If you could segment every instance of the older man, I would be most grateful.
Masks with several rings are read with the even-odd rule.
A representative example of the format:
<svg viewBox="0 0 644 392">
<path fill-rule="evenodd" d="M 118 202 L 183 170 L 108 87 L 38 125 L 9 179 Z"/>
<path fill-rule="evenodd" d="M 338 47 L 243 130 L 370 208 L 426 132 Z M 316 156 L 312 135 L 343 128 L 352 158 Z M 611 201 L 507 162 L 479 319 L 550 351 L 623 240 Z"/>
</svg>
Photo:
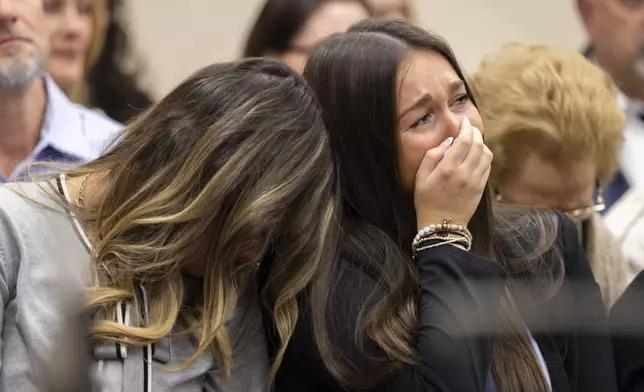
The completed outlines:
<svg viewBox="0 0 644 392">
<path fill-rule="evenodd" d="M 627 121 L 624 131 L 624 145 L 620 159 L 620 171 L 614 180 L 605 191 L 605 201 L 609 207 L 616 201 L 631 187 L 644 186 L 644 24 L 644 1 L 636 0 L 578 0 L 578 8 L 589 35 L 591 42 L 587 55 L 593 59 L 611 75 L 621 93 L 619 99 L 621 105 L 627 114 Z"/>
<path fill-rule="evenodd" d="M 48 36 L 45 28 L 43 0 L 0 0 L 0 182 L 12 180 L 25 171 L 26 164 L 36 161 L 50 161 L 68 163 L 84 162 L 98 157 L 121 126 L 108 118 L 95 112 L 72 103 L 42 70 L 48 49 Z"/>
<path fill-rule="evenodd" d="M 623 134 L 624 141 L 620 158 L 620 170 L 604 192 L 606 204 L 610 208 L 605 216 L 606 225 L 621 244 L 622 252 L 632 267 L 634 275 L 644 268 L 644 30 L 644 0 L 578 0 L 578 8 L 589 35 L 591 44 L 586 55 L 594 60 L 611 75 L 620 92 L 619 102 L 626 113 L 627 119 Z"/>
</svg>

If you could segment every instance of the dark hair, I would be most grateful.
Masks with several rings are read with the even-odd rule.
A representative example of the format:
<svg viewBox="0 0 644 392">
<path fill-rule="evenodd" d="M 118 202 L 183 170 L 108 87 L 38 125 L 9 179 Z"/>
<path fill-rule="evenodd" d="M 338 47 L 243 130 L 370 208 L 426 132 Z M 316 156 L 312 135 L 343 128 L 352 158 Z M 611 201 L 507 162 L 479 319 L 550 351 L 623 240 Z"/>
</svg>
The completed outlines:
<svg viewBox="0 0 644 392">
<path fill-rule="evenodd" d="M 105 39 L 101 53 L 96 63 L 89 72 L 87 79 L 88 99 L 88 105 L 102 110 L 110 117 L 120 122 L 125 123 L 150 106 L 153 101 L 149 94 L 138 85 L 138 78 L 141 71 L 137 69 L 128 71 L 124 69 L 123 61 L 131 54 L 130 41 L 126 30 L 122 23 L 121 17 L 123 4 L 122 0 L 107 0 L 109 22 L 105 35 Z"/>
<path fill-rule="evenodd" d="M 270 52 L 282 53 L 287 51 L 294 37 L 304 26 L 314 12 L 325 3 L 332 1 L 350 1 L 362 4 L 371 14 L 371 10 L 364 0 L 267 0 L 261 10 L 248 37 L 244 51 L 244 57 L 263 57 Z"/>
<path fill-rule="evenodd" d="M 359 318 L 364 324 L 358 325 L 357 337 L 369 336 L 393 361 L 390 371 L 403 364 L 414 362 L 413 344 L 418 323 L 416 311 L 417 273 L 411 257 L 410 245 L 416 232 L 416 221 L 412 195 L 404 191 L 399 180 L 396 135 L 397 124 L 396 103 L 399 70 L 411 48 L 429 50 L 439 54 L 449 62 L 471 95 L 465 76 L 448 44 L 439 36 L 401 21 L 362 21 L 344 34 L 333 37 L 318 45 L 309 58 L 304 74 L 321 102 L 326 127 L 331 136 L 331 146 L 337 161 L 343 199 L 343 257 L 369 262 L 368 268 L 375 271 L 380 282 Z M 556 216 L 544 213 L 526 215 L 515 210 L 494 220 L 489 191 L 486 190 L 469 226 L 474 238 L 472 252 L 499 261 L 513 276 L 528 280 L 541 268 L 554 271 L 542 295 L 549 296 L 558 288 L 563 278 L 560 258 L 553 266 L 544 255 L 553 248 L 558 228 Z M 502 302 L 502 316 L 509 316 L 509 337 L 496 340 L 493 357 L 493 373 L 500 392 L 547 390 L 546 385 L 525 330 L 508 291 Z M 313 317 L 318 347 L 330 371 L 341 381 L 352 382 L 353 374 L 326 340 L 325 310 L 320 317 Z M 533 372 L 507 370 L 513 365 Z M 503 234 L 499 236 L 493 227 L 494 222 Z M 325 295 L 333 296 L 332 286 Z"/>
</svg>

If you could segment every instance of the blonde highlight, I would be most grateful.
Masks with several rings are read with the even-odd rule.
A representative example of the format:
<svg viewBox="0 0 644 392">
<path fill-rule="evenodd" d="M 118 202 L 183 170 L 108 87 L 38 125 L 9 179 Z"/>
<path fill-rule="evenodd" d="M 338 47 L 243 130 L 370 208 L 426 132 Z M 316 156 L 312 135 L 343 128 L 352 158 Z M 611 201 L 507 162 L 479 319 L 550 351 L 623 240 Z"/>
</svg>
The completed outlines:
<svg viewBox="0 0 644 392">
<path fill-rule="evenodd" d="M 146 346 L 165 336 L 192 334 L 197 342 L 195 352 L 182 364 L 165 370 L 178 371 L 192 364 L 208 349 L 226 375 L 230 373 L 233 350 L 226 324 L 246 290 L 254 290 L 256 266 L 268 251 L 286 260 L 285 267 L 271 272 L 266 294 L 278 298 L 273 311 L 284 352 L 298 318 L 296 297 L 310 282 L 319 266 L 335 253 L 339 204 L 335 171 L 315 96 L 302 79 L 286 66 L 270 60 L 251 59 L 207 67 L 190 77 L 167 96 L 127 126 L 105 155 L 90 163 L 67 171 L 68 179 L 89 176 L 99 195 L 88 194 L 87 203 L 80 208 L 69 202 L 67 207 L 88 228 L 92 242 L 92 286 L 87 305 L 102 315 L 93 326 L 89 337 L 91 343 L 118 342 L 128 346 Z M 204 266 L 203 283 L 197 295 L 189 301 L 184 276 L 185 268 L 197 260 Z M 133 326 L 117 323 L 115 315 L 122 301 L 133 305 Z M 139 287 L 144 288 L 149 310 L 146 318 L 141 312 Z M 271 367 L 271 380 L 282 359 L 279 355 Z"/>
</svg>

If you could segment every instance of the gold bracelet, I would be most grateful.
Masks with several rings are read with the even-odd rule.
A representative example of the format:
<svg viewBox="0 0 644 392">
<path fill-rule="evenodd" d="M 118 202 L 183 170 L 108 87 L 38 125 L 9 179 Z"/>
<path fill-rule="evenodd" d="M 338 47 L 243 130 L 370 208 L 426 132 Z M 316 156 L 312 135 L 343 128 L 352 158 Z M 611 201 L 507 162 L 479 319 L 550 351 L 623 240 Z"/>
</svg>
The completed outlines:
<svg viewBox="0 0 644 392">
<path fill-rule="evenodd" d="M 462 247 L 463 246 L 459 244 L 458 245 L 456 240 L 446 240 L 448 241 L 443 241 L 439 242 L 416 249 L 414 253 L 414 258 L 418 252 L 429 249 L 445 245 L 450 245 L 455 246 L 463 250 L 466 250 Z"/>
<path fill-rule="evenodd" d="M 462 245 L 467 252 L 471 249 L 472 241 L 471 237 L 466 236 L 462 233 L 447 233 L 436 233 L 436 234 L 429 236 L 427 240 L 438 240 L 447 241 L 455 243 Z"/>
</svg>

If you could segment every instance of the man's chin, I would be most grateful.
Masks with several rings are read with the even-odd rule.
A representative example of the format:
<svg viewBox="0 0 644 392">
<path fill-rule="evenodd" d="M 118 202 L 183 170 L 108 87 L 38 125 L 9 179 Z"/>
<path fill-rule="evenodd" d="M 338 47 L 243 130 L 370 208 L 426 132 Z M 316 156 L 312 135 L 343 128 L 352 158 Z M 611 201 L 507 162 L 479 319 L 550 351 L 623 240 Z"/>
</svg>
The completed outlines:
<svg viewBox="0 0 644 392">
<path fill-rule="evenodd" d="M 42 75 L 43 67 L 43 62 L 41 58 L 35 54 L 31 56 L 25 56 L 10 58 L 0 57 L 0 90 L 7 89 L 19 88 L 27 85 L 36 78 Z"/>
</svg>

